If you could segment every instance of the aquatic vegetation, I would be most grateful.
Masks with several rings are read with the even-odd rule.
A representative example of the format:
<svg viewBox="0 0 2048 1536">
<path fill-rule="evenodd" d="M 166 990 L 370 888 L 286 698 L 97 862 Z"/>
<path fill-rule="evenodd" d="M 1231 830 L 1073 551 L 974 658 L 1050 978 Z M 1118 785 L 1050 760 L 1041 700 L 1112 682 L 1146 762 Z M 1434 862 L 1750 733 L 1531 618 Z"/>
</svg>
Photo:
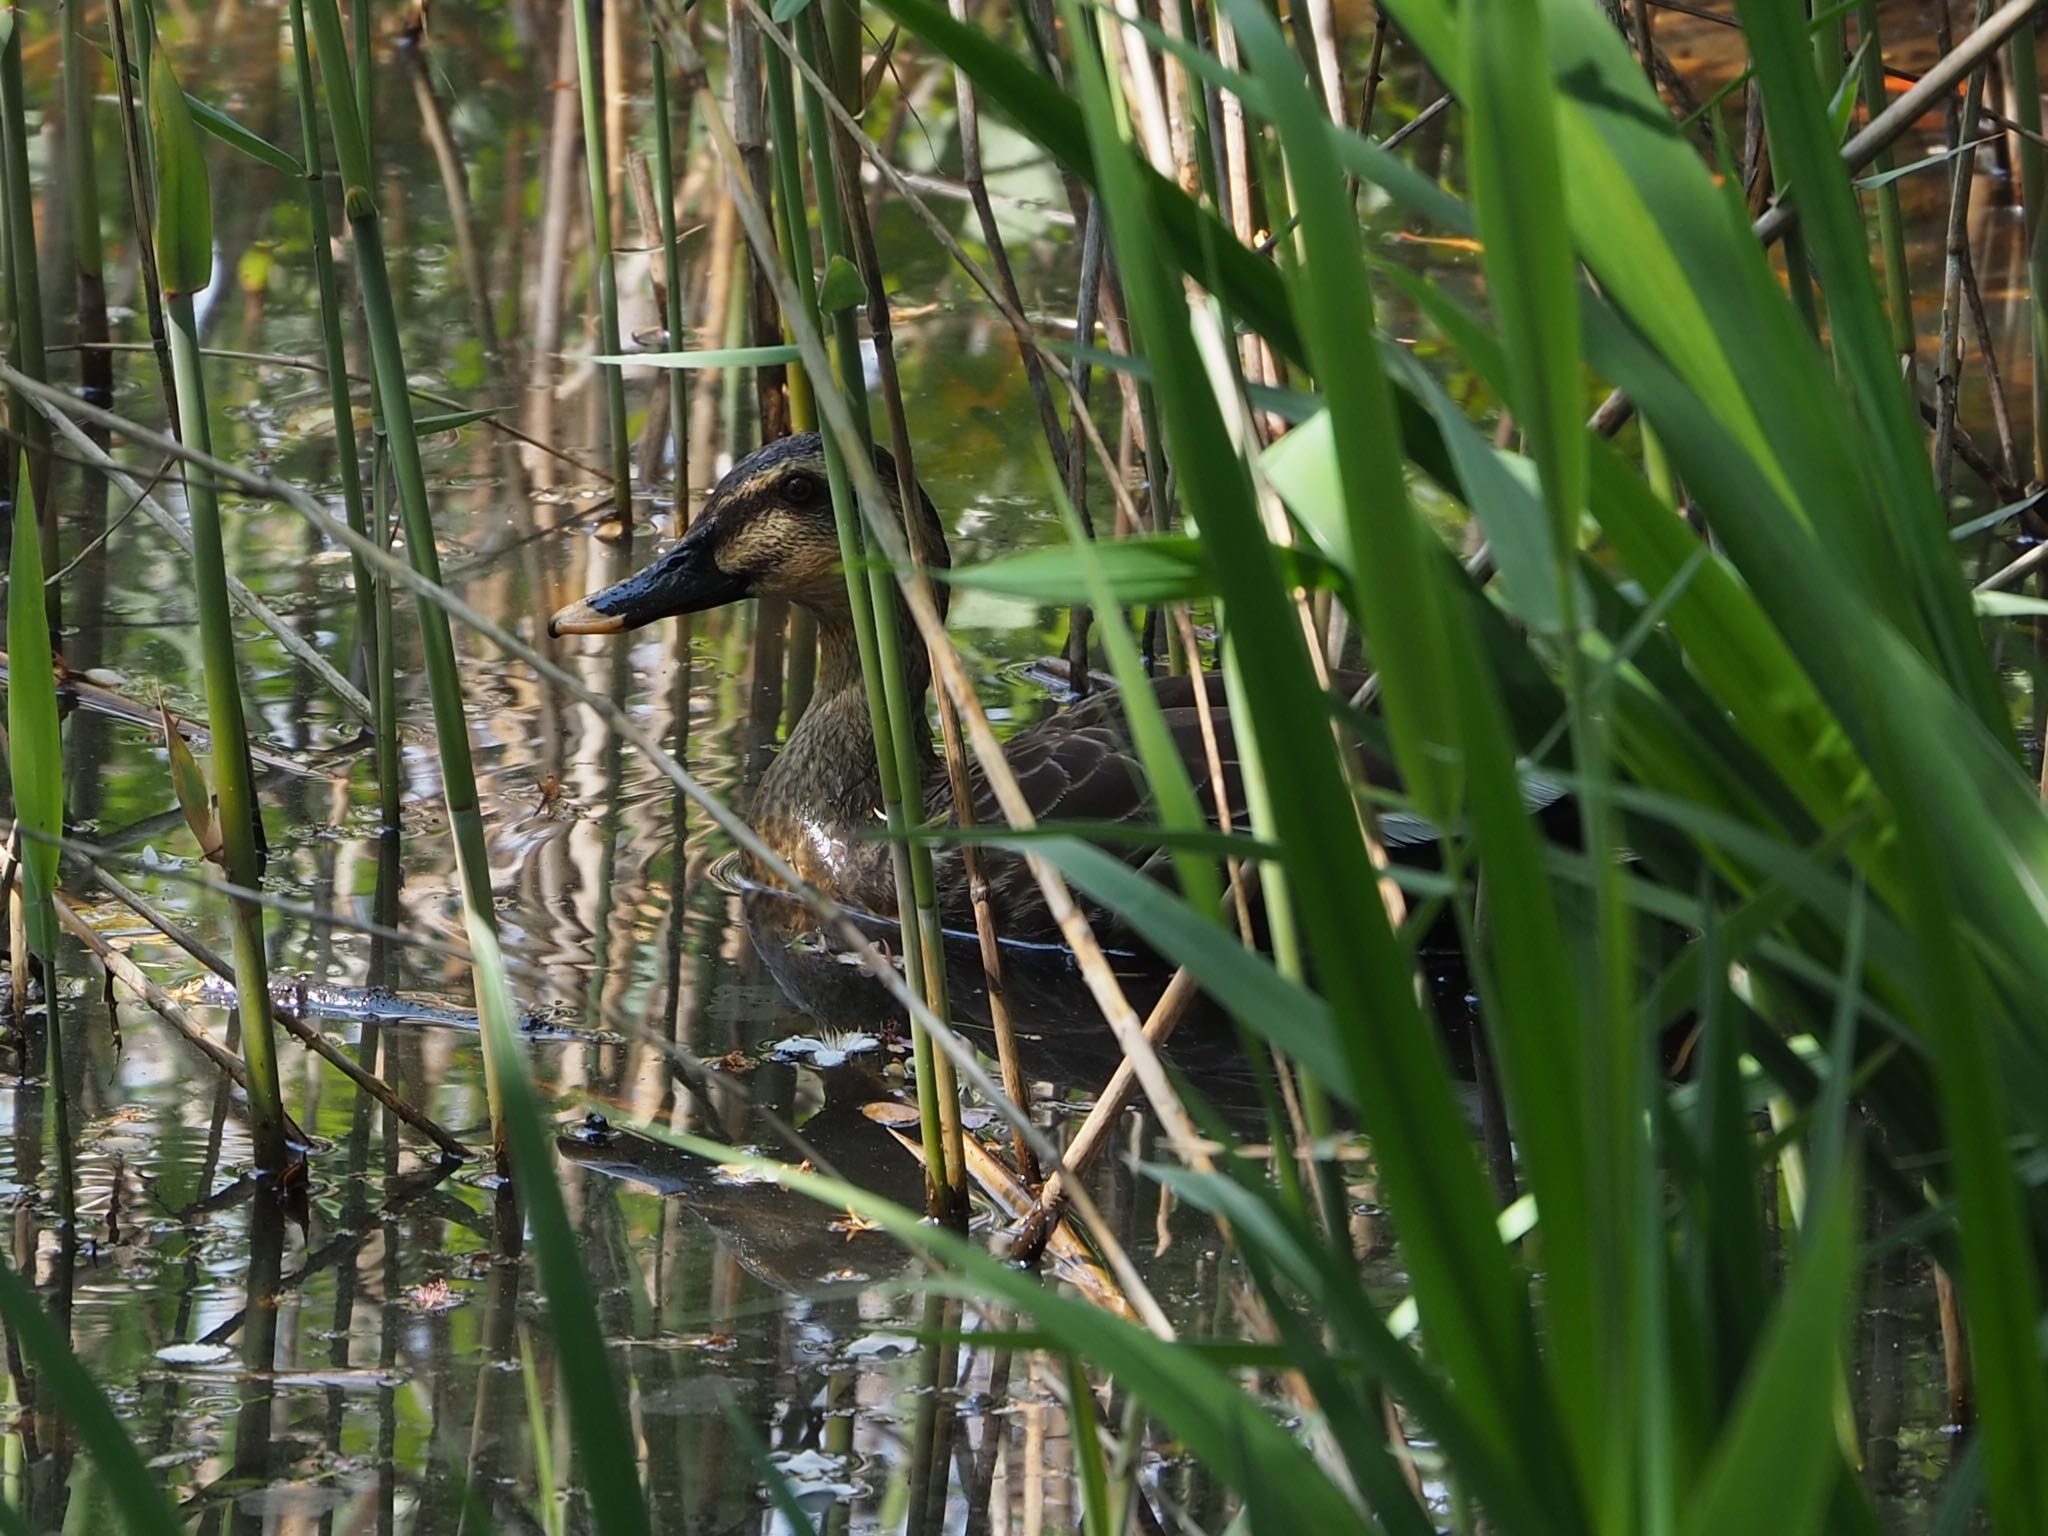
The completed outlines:
<svg viewBox="0 0 2048 1536">
<path fill-rule="evenodd" d="M 303 0 L 245 38 L 143 0 L 109 6 L 107 95 L 94 95 L 83 7 L 0 11 L 0 217 L 14 520 L 7 613 L 13 1097 L 0 1171 L 22 1198 L 0 1285 L 11 1364 L 0 1525 L 260 1519 L 618 1531 L 867 1525 L 1435 1531 L 2032 1530 L 2046 1523 L 2042 1141 L 2048 981 L 2040 575 L 2041 108 L 2031 0 L 1985 6 L 1906 78 L 1874 5 L 1668 13 L 1557 0 L 1393 0 L 1369 19 L 1330 5 L 791 3 L 418 7 L 394 40 L 375 7 Z M 866 705 L 875 794 L 855 808 L 903 921 L 844 911 L 748 827 L 745 807 L 817 687 L 817 629 L 775 602 L 624 636 L 548 639 L 546 615 L 646 564 L 640 527 L 681 534 L 718 471 L 789 431 L 815 431 Z M 1044 651 L 1061 686 L 1125 717 L 1139 822 L 1038 821 L 1003 743 L 1046 706 Z M 1152 677 L 1219 671 L 1235 761 L 1183 751 L 1158 714 Z M 954 803 L 981 782 L 1001 817 L 928 817 L 927 674 Z M 922 480 L 948 510 L 955 568 L 899 505 Z M 1022 870 L 1043 932 L 1007 919 L 988 870 Z M 932 860 L 956 847 L 972 900 L 948 905 Z M 118 195 L 94 166 L 117 133 L 132 184 Z M 208 943 L 225 885 L 234 963 Z"/>
</svg>

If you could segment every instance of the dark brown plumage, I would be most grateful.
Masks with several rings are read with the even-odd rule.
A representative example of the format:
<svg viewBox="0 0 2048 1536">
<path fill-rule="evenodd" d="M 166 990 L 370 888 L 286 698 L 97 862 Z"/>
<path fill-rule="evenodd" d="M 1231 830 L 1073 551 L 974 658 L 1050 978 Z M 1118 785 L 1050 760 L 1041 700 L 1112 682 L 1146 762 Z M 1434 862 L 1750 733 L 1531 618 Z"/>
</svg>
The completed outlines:
<svg viewBox="0 0 2048 1536">
<path fill-rule="evenodd" d="M 612 632 L 754 596 L 784 598 L 808 609 L 815 619 L 821 658 L 813 701 L 758 784 L 750 818 L 763 837 L 802 876 L 844 903 L 879 916 L 895 916 L 896 892 L 888 845 L 879 838 L 882 802 L 874 746 L 819 438 L 809 433 L 771 444 L 742 461 L 717 484 L 687 536 L 640 573 L 558 612 L 550 633 Z M 1006 744 L 1005 757 L 1036 817 L 1047 821 L 1138 822 L 1153 815 L 1144 777 L 1116 693 L 1097 694 L 1020 732 Z M 1058 933 L 1021 856 L 988 848 L 983 857 L 1002 934 L 1017 941 L 1050 942 Z M 1217 805 L 1193 678 L 1175 675 L 1153 682 L 1173 738 L 1212 822 Z M 1205 678 L 1225 798 L 1242 827 L 1244 800 L 1222 679 Z M 955 822 L 954 792 L 926 730 L 915 743 L 920 769 L 919 802 L 928 821 Z M 970 892 L 958 848 L 945 848 L 934 857 L 942 914 L 948 928 L 972 929 Z M 904 610 L 898 624 L 920 720 L 929 684 L 928 661 Z M 915 512 L 923 545 L 940 565 L 946 562 L 944 532 L 929 498 L 919 491 Z M 1160 848 L 1118 843 L 1104 846 L 1150 874 L 1170 880 L 1170 862 Z M 984 825 L 1004 822 L 994 794 L 977 766 L 969 779 L 973 820 Z M 884 487 L 896 487 L 894 461 L 878 448 L 875 461 Z"/>
</svg>

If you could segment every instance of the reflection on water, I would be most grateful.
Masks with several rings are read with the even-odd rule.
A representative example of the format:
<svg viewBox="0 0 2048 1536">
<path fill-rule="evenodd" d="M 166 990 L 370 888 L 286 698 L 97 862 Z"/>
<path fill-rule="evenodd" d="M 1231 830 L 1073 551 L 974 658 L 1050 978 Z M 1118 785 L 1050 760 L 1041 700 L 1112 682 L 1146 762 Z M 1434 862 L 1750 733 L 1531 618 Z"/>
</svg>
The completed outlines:
<svg viewBox="0 0 2048 1536">
<path fill-rule="evenodd" d="M 997 1340 L 1005 1320 L 906 1294 L 904 1253 L 841 1215 L 620 1132 L 638 1121 L 785 1152 L 792 1127 L 821 1165 L 905 1201 L 922 1187 L 909 1155 L 856 1108 L 860 1092 L 901 1082 L 890 1023 L 848 968 L 764 919 L 714 868 L 725 844 L 585 707 L 465 639 L 467 697 L 499 918 L 541 1086 L 560 1118 L 560 1173 L 629 1404 L 660 1530 L 731 1531 L 769 1518 L 743 1422 L 827 1528 L 1043 1529 L 1077 1522 L 1061 1369 Z M 317 1143 L 303 1223 L 255 1196 L 242 1106 L 207 1064 L 73 947 L 60 960 L 72 1048 L 65 1087 L 83 1132 L 75 1240 L 50 1219 L 46 1094 L 33 1082 L 0 1084 L 0 1191 L 14 1198 L 10 1258 L 38 1281 L 141 1445 L 203 1530 L 582 1529 L 580 1496 L 543 1504 L 543 1468 L 569 1465 L 568 1430 L 531 1271 L 478 1166 L 452 1167 L 330 1067 L 287 1048 L 288 1107 Z M 383 40 L 396 71 L 378 112 L 381 195 L 415 380 L 463 402 L 495 404 L 565 459 L 475 425 L 428 444 L 443 565 L 464 598 L 542 647 L 546 614 L 627 572 L 678 526 L 664 473 L 650 474 L 637 533 L 622 538 L 583 467 L 603 459 L 598 396 L 571 354 L 588 351 L 581 179 L 554 6 L 438 7 L 425 45 Z M 269 844 L 271 970 L 307 1019 L 470 1145 L 487 1136 L 481 1068 L 417 645 L 402 618 L 404 852 L 380 838 L 372 766 L 354 721 L 265 633 L 240 627 Z M 1034 489 L 1036 421 L 1007 335 L 900 210 L 880 210 L 919 464 L 962 561 L 1057 533 Z M 217 280 L 200 305 L 209 346 L 256 355 L 210 369 L 218 452 L 327 490 L 337 457 L 322 378 L 285 361 L 319 351 L 299 188 L 214 144 Z M 749 607 L 553 650 L 584 684 L 627 707 L 716 790 L 736 793 L 758 774 L 785 715 L 781 619 Z M 169 543 L 141 518 L 124 521 L 67 590 L 67 662 L 117 695 L 202 716 L 191 586 Z M 222 917 L 177 811 L 155 727 L 87 705 L 70 717 L 67 773 L 77 835 L 150 901 L 217 941 Z M 1925 1275 L 1888 1268 L 1858 1340 L 1873 1474 L 1911 1528 L 1944 1475 L 1948 1453 Z M 1177 1326 L 1195 1335 L 1236 1330 L 1213 1227 L 1110 1158 L 1095 1197 Z M 349 654 L 348 560 L 282 511 L 229 505 L 233 569 L 330 658 Z M 244 4 L 193 17 L 180 45 L 187 72 L 260 134 L 290 142 L 295 113 L 274 10 Z M 1009 972 L 1045 1120 L 1056 1129 L 1106 1075 L 1115 1052 L 1051 960 Z M 70 1434 L 10 1349 L 12 1405 L 0 1489 L 45 1529 L 105 1504 Z M 998 722 L 1031 718 L 1047 701 L 1020 665 L 1058 647 L 1059 616 L 962 592 L 952 622 Z M 1027 307 L 1062 314 L 1072 267 L 1056 178 L 1026 166 L 1001 180 Z M 89 918 L 226 1043 L 236 1028 L 200 969 L 79 870 L 69 880 Z M 690 483 L 699 492 L 749 439 L 750 380 L 704 373 L 691 380 Z M 742 305 L 716 220 L 689 245 L 692 315 L 713 344 Z M 1157 1496 L 1212 1530 L 1230 1517 L 1203 1471 L 1161 1444 L 1148 1452 Z M 772 1050 L 778 1040 L 878 1033 L 864 1086 Z M 111 513 L 103 484 L 74 472 L 60 478 L 67 559 Z M 1237 1068 L 1226 1037 L 1190 1026 L 1180 1059 L 1227 1101 Z M 63 250 L 64 205 L 53 112 L 37 147 L 46 251 Z M 915 170 L 950 167 L 949 121 L 928 106 L 894 151 Z M 108 284 L 121 341 L 142 341 L 132 248 L 112 245 Z M 148 358 L 120 356 L 116 402 L 145 421 L 160 415 Z M 1360 1185 L 1362 1247 L 1385 1294 L 1400 1291 L 1399 1262 Z M 126 227 L 113 119 L 98 120 L 106 228 Z M 629 331 L 656 326 L 644 253 L 623 261 Z M 2009 324 L 2013 288 L 1987 260 L 1986 301 Z M 56 49 L 31 44 L 32 92 L 48 89 Z M 1151 1129 L 1134 1114 L 1121 1150 L 1143 1156 Z M 677 1068 L 676 1052 L 719 1067 L 708 1080 Z M 433 150 L 445 133 L 457 149 L 453 182 Z"/>
</svg>

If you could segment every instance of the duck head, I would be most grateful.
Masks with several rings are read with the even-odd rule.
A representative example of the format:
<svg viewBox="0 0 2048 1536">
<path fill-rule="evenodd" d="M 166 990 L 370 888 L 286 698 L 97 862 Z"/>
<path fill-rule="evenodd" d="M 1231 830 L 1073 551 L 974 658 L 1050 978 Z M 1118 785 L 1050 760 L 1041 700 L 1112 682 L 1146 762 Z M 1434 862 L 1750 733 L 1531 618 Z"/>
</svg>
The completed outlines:
<svg viewBox="0 0 2048 1536">
<path fill-rule="evenodd" d="M 733 467 L 716 485 L 685 536 L 638 573 L 560 609 L 549 621 L 550 636 L 622 632 L 668 617 L 705 611 L 748 598 L 782 598 L 812 611 L 822 626 L 851 620 L 821 438 L 809 433 L 790 436 L 761 448 Z M 925 545 L 939 566 L 948 563 L 943 530 L 930 500 L 919 487 L 916 496 Z M 874 449 L 876 471 L 900 520 L 895 463 L 885 450 Z M 935 592 L 943 606 L 944 585 Z"/>
</svg>

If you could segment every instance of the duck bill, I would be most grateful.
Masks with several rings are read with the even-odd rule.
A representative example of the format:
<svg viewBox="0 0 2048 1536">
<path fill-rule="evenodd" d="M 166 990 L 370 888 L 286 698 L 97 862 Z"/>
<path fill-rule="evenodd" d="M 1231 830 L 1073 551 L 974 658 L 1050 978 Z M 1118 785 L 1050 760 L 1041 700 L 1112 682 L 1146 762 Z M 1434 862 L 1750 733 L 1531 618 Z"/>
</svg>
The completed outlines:
<svg viewBox="0 0 2048 1536">
<path fill-rule="evenodd" d="M 635 629 L 663 618 L 715 608 L 747 596 L 745 579 L 720 569 L 709 541 L 687 538 L 638 573 L 560 609 L 549 621 L 549 636 L 616 633 Z"/>
</svg>

